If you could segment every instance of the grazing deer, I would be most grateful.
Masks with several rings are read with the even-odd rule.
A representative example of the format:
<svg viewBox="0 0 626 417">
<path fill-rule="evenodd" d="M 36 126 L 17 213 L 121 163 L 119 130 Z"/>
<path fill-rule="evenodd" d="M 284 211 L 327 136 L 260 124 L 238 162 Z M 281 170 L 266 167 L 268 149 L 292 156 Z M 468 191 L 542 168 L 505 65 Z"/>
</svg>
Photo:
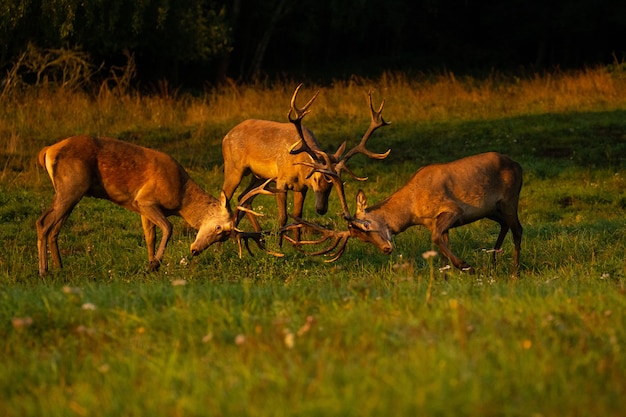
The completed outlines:
<svg viewBox="0 0 626 417">
<path fill-rule="evenodd" d="M 302 120 L 319 93 L 319 91 L 301 108 L 296 107 L 296 100 L 301 84 L 294 91 L 288 116 L 290 123 L 284 123 L 262 120 L 247 120 L 232 128 L 223 139 L 222 148 L 224 163 L 224 178 L 223 191 L 229 201 L 245 175 L 252 174 L 252 181 L 242 196 L 266 179 L 275 178 L 277 192 L 278 216 L 279 226 L 284 227 L 287 221 L 287 200 L 286 191 L 291 190 L 294 195 L 293 217 L 301 217 L 306 194 L 309 188 L 314 191 L 316 212 L 323 215 L 328 211 L 328 199 L 334 183 L 336 187 L 342 187 L 341 181 L 334 180 L 333 176 L 340 178 L 342 170 L 354 175 L 345 165 L 349 159 L 357 153 L 361 153 L 371 158 L 383 159 L 390 153 L 376 154 L 365 149 L 365 144 L 376 128 L 389 124 L 381 116 L 384 100 L 377 113 L 373 109 L 370 94 L 369 99 L 372 115 L 372 123 L 358 146 L 343 155 L 347 143 L 344 142 L 334 154 L 329 155 L 321 150 L 313 133 L 301 125 Z M 249 216 L 255 230 L 260 231 L 260 227 L 255 217 Z M 252 199 L 246 202 L 243 206 L 251 207 Z M 295 238 L 299 241 L 299 230 L 295 229 Z M 345 213 L 347 205 L 342 201 Z M 339 196 L 343 199 L 343 191 Z M 326 172 L 333 173 L 330 177 Z M 282 243 L 282 234 L 279 242 Z"/>
<path fill-rule="evenodd" d="M 348 221 L 349 231 L 337 232 L 297 219 L 299 223 L 291 227 L 312 227 L 323 233 L 323 238 L 317 241 L 299 242 L 315 244 L 332 239 L 334 244 L 329 248 L 313 253 L 313 255 L 328 253 L 339 246 L 331 261 L 338 259 L 343 253 L 349 237 L 355 237 L 375 245 L 385 254 L 390 254 L 393 249 L 392 236 L 402 232 L 413 225 L 422 225 L 430 230 L 432 240 L 439 248 L 442 254 L 458 269 L 473 272 L 473 268 L 450 251 L 448 230 L 485 218 L 490 219 L 500 224 L 500 232 L 495 244 L 494 258 L 510 228 L 514 244 L 514 275 L 518 271 L 521 246 L 522 228 L 518 218 L 518 204 L 522 183 L 522 168 L 518 163 L 499 153 L 489 152 L 446 163 L 429 165 L 419 169 L 407 183 L 393 194 L 379 203 L 370 207 L 363 191 L 359 191 L 356 198 L 356 215 Z"/>
<path fill-rule="evenodd" d="M 98 138 L 86 136 L 74 136 L 42 149 L 38 155 L 39 162 L 49 175 L 56 192 L 51 206 L 45 210 L 36 223 L 38 238 L 39 272 L 43 276 L 48 269 L 47 250 L 49 244 L 53 261 L 57 269 L 62 267 L 57 240 L 61 227 L 79 201 L 85 196 L 105 199 L 140 214 L 148 251 L 149 268 L 152 272 L 158 269 L 172 231 L 172 225 L 166 218 L 172 215 L 181 216 L 199 232 L 191 247 L 191 255 L 197 255 L 215 242 L 223 241 L 237 233 L 225 195 L 218 200 L 202 190 L 177 161 L 162 152 L 110 138 Z M 157 225 L 161 230 L 162 236 L 158 249 L 155 254 Z M 260 193 L 271 193 L 258 187 L 244 199 Z M 255 238 L 249 234 L 241 234 L 246 240 L 250 237 Z"/>
</svg>

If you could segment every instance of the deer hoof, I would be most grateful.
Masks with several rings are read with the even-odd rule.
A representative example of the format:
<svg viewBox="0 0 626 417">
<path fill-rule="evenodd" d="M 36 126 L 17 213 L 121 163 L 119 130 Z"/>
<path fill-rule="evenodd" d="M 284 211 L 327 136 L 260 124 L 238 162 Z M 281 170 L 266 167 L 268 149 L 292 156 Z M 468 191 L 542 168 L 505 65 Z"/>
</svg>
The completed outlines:
<svg viewBox="0 0 626 417">
<path fill-rule="evenodd" d="M 461 268 L 462 271 L 467 273 L 471 275 L 475 274 L 475 269 L 472 267 L 468 265 L 464 265 L 465 266 L 461 266 L 460 270 Z"/>
<path fill-rule="evenodd" d="M 160 261 L 156 260 L 154 260 L 150 262 L 148 268 L 149 272 L 157 272 L 160 266 Z"/>
</svg>

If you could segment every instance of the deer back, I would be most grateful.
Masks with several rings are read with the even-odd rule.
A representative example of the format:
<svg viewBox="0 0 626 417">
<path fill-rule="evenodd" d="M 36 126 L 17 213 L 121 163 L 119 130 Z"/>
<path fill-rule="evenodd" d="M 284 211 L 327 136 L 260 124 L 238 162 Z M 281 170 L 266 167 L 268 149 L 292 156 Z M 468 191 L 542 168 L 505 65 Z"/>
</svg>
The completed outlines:
<svg viewBox="0 0 626 417">
<path fill-rule="evenodd" d="M 224 138 L 222 144 L 225 176 L 243 176 L 249 171 L 260 178 L 277 178 L 277 182 L 290 183 L 296 189 L 303 184 L 315 189 L 314 183 L 319 180 L 320 174 L 316 173 L 308 178 L 312 168 L 301 164 L 311 162 L 311 158 L 307 153 L 291 154 L 290 150 L 301 141 L 297 131 L 291 123 L 283 123 L 271 121 L 250 119 L 242 122 L 230 130 Z M 314 144 L 319 150 L 319 145 L 314 135 L 309 129 L 303 128 L 303 132 L 308 142 Z"/>
<path fill-rule="evenodd" d="M 63 140 L 41 151 L 45 155 L 39 159 L 45 159 L 45 166 L 55 188 L 66 185 L 75 189 L 82 188 L 85 195 L 109 200 L 132 211 L 139 211 L 134 203 L 138 195 L 148 195 L 165 210 L 175 212 L 181 209 L 186 183 L 191 180 L 180 164 L 164 153 L 111 138 L 97 138 L 85 136 L 78 136 Z"/>
<path fill-rule="evenodd" d="M 426 166 L 416 172 L 404 188 L 398 191 L 399 200 L 406 199 L 406 194 L 413 195 L 411 207 L 413 216 L 419 219 L 433 219 L 443 212 L 451 211 L 460 213 L 464 222 L 468 223 L 485 217 L 494 211 L 500 205 L 517 205 L 522 184 L 522 170 L 520 165 L 506 156 L 495 152 L 489 152 L 463 158 L 452 162 Z"/>
</svg>

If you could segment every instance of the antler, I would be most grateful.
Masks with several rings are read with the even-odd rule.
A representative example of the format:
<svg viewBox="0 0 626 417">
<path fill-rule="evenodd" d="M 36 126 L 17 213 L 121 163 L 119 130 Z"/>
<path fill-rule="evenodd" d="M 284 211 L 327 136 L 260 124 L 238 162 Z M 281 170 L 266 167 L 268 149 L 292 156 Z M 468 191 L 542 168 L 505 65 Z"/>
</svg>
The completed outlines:
<svg viewBox="0 0 626 417">
<path fill-rule="evenodd" d="M 320 92 L 318 91 L 303 108 L 299 109 L 295 106 L 296 97 L 302 83 L 296 89 L 291 101 L 291 107 L 288 115 L 290 122 L 294 124 L 298 132 L 300 140 L 292 146 L 290 153 L 294 154 L 305 152 L 311 156 L 312 162 L 301 162 L 297 164 L 308 166 L 312 168 L 307 178 L 317 172 L 325 174 L 328 180 L 332 182 L 337 191 L 342 206 L 343 216 L 346 220 L 353 220 L 348 207 L 341 178 L 341 170 L 345 171 L 357 180 L 364 181 L 368 177 L 359 177 L 346 166 L 347 161 L 353 156 L 359 153 L 363 154 L 370 158 L 382 160 L 388 156 L 391 148 L 384 153 L 375 153 L 366 149 L 366 144 L 373 132 L 379 128 L 391 124 L 383 119 L 382 114 L 385 101 L 384 99 L 379 108 L 375 111 L 372 101 L 371 91 L 368 92 L 368 97 L 371 116 L 370 125 L 358 144 L 343 155 L 346 148 L 346 141 L 342 143 L 335 154 L 331 156 L 308 143 L 303 133 L 301 122 L 303 117 L 309 112 L 308 108 Z M 292 112 L 296 113 L 296 118 L 292 118 Z M 299 143 L 299 148 L 295 149 Z"/>
<path fill-rule="evenodd" d="M 316 240 L 300 241 L 296 241 L 285 234 L 285 239 L 294 245 L 297 250 L 310 256 L 326 255 L 338 248 L 335 252 L 330 254 L 331 259 L 326 259 L 325 262 L 333 262 L 340 258 L 343 254 L 347 245 L 348 240 L 351 236 L 350 231 L 344 231 L 340 232 L 325 228 L 315 223 L 309 222 L 299 217 L 291 216 L 296 222 L 296 223 L 288 225 L 282 228 L 281 231 L 285 231 L 304 227 L 316 230 L 323 235 L 321 238 Z M 329 247 L 313 252 L 306 252 L 301 249 L 300 245 L 317 245 L 325 242 L 331 239 L 331 244 Z"/>
<path fill-rule="evenodd" d="M 260 185 L 254 188 L 249 191 L 243 196 L 241 198 L 238 205 L 233 213 L 233 221 L 236 222 L 240 211 L 246 212 L 259 217 L 263 217 L 263 214 L 255 212 L 243 206 L 246 202 L 254 196 L 261 194 L 269 195 L 273 195 L 277 190 L 272 191 L 264 188 L 269 183 L 277 179 L 275 178 L 268 179 Z"/>
<path fill-rule="evenodd" d="M 283 254 L 269 250 L 265 247 L 264 240 L 264 236 L 268 233 L 264 231 L 254 232 L 245 232 L 235 227 L 231 236 L 236 242 L 238 246 L 239 257 L 242 258 L 242 239 L 248 252 L 252 256 L 254 256 L 249 247 L 249 241 L 250 239 L 254 240 L 258 247 L 270 254 L 279 257 L 283 257 Z M 270 178 L 257 187 L 254 188 L 244 195 L 240 200 L 239 204 L 233 213 L 233 221 L 236 222 L 239 212 L 242 211 L 260 217 L 264 215 L 242 206 L 246 201 L 259 194 L 271 195 L 278 191 L 272 191 L 265 188 L 267 184 L 277 179 L 275 178 Z"/>
<path fill-rule="evenodd" d="M 383 119 L 382 113 L 385 102 L 384 98 L 377 112 L 374 108 L 372 101 L 371 91 L 368 91 L 368 97 L 371 114 L 371 123 L 358 145 L 349 150 L 345 155 L 341 156 L 346 146 L 346 142 L 342 143 L 335 155 L 339 162 L 335 165 L 335 170 L 338 175 L 341 175 L 341 169 L 347 172 L 357 180 L 366 180 L 367 178 L 357 177 L 346 165 L 347 161 L 353 156 L 359 153 L 363 154 L 370 158 L 381 160 L 386 158 L 389 155 L 391 148 L 384 153 L 375 153 L 366 149 L 365 145 L 375 130 L 381 127 L 391 124 Z"/>
<path fill-rule="evenodd" d="M 242 239 L 248 253 L 252 256 L 255 256 L 250 249 L 249 244 L 249 239 L 252 239 L 257 245 L 260 249 L 271 255 L 278 257 L 284 257 L 284 254 L 270 250 L 265 247 L 264 241 L 264 237 L 268 232 L 264 231 L 256 232 L 247 232 L 235 229 L 236 234 L 233 234 L 233 238 L 236 242 L 238 247 L 239 258 L 242 258 L 242 254 L 243 250 L 242 245 Z"/>
<path fill-rule="evenodd" d="M 288 114 L 289 121 L 296 127 L 300 140 L 300 148 L 294 149 L 298 143 L 295 144 L 289 152 L 293 154 L 304 152 L 308 153 L 315 160 L 319 159 L 316 155 L 316 151 L 320 152 L 319 150 L 312 149 L 317 147 L 315 146 L 312 147 L 310 143 L 308 143 L 303 133 L 302 126 L 302 120 L 306 114 L 310 112 L 309 108 L 320 92 L 319 89 L 312 98 L 301 108 L 296 107 L 296 99 L 299 91 L 303 84 L 301 83 L 296 88 L 292 97 Z M 292 113 L 295 113 L 296 117 L 292 118 Z"/>
</svg>

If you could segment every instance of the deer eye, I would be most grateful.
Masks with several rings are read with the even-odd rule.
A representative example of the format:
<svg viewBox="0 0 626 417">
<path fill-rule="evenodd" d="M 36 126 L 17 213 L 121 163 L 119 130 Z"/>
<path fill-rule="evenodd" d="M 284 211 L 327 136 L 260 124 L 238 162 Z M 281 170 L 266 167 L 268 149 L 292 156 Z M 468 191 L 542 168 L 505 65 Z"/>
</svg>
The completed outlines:
<svg viewBox="0 0 626 417">
<path fill-rule="evenodd" d="M 364 232 L 371 230 L 371 223 L 368 221 L 358 221 L 360 222 L 349 223 L 349 227 L 353 228 L 359 231 Z"/>
<path fill-rule="evenodd" d="M 324 178 L 327 183 L 332 183 L 332 178 L 330 176 L 326 175 L 324 175 Z"/>
<path fill-rule="evenodd" d="M 219 233 L 220 232 L 222 231 L 222 226 L 220 225 L 216 225 L 215 227 L 215 231 Z"/>
</svg>

